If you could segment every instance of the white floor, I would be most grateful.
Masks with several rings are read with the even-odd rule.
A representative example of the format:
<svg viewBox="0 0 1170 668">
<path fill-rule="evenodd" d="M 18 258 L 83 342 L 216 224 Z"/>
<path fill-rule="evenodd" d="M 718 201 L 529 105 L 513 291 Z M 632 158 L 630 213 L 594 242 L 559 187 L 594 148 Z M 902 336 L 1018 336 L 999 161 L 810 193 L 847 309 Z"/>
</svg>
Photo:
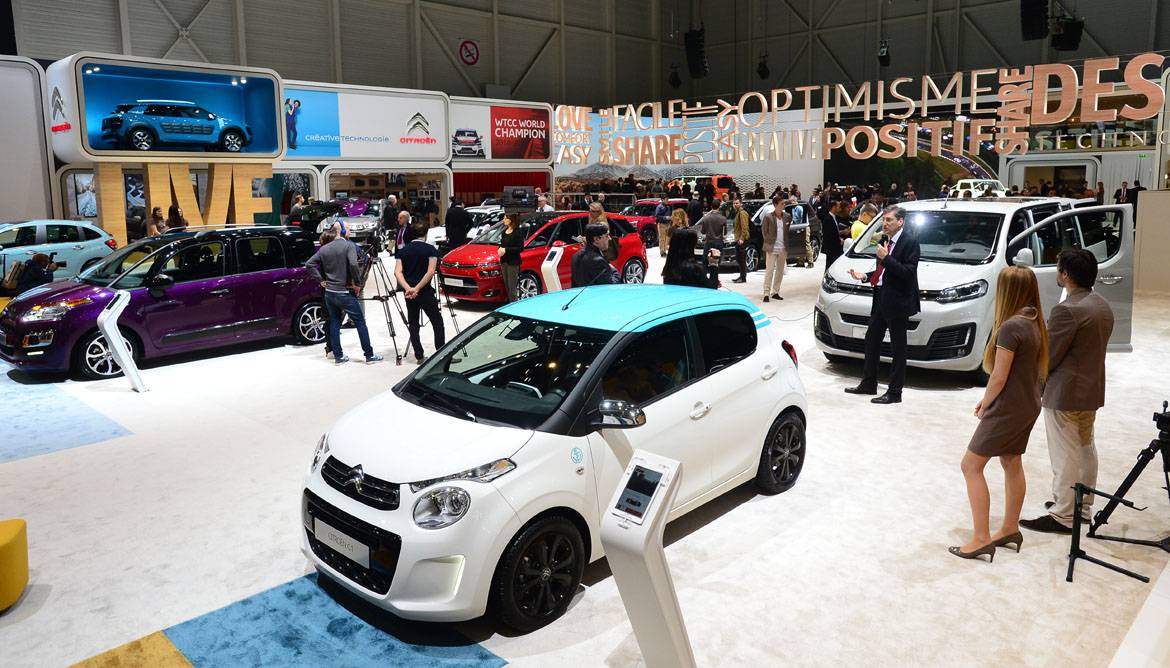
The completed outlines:
<svg viewBox="0 0 1170 668">
<path fill-rule="evenodd" d="M 1068 538 L 1027 533 L 1021 554 L 1001 551 L 993 564 L 958 560 L 945 547 L 965 541 L 970 520 L 958 462 L 977 420 L 970 414 L 982 391 L 961 377 L 910 371 L 903 404 L 884 408 L 841 392 L 860 374 L 859 365 L 828 365 L 814 346 L 810 316 L 822 269 L 789 269 L 781 302 L 762 305 L 797 348 L 810 403 L 808 461 L 797 487 L 778 497 L 758 497 L 744 487 L 674 523 L 668 531 L 668 553 L 697 658 L 702 666 L 779 665 L 1108 665 L 1153 587 L 1081 561 L 1074 584 L 1064 582 Z M 63 384 L 64 390 L 126 426 L 132 436 L 0 465 L 0 515 L 28 519 L 33 584 L 19 607 L 0 618 L 0 666 L 51 666 L 67 664 L 239 600 L 309 572 L 297 544 L 301 482 L 318 436 L 347 409 L 400 379 L 411 366 L 351 364 L 336 368 L 316 349 L 274 344 L 151 366 L 143 372 L 151 391 L 136 396 L 124 380 Z M 1108 404 L 1097 419 L 1102 488 L 1113 488 L 1154 434 L 1150 415 L 1168 396 L 1170 298 L 1142 295 L 1136 305 L 1135 353 L 1109 357 Z M 460 628 L 496 654 L 519 665 L 637 666 L 641 659 L 613 581 L 602 561 L 586 571 L 586 592 L 563 619 L 540 632 L 518 637 L 499 636 L 480 620 Z M 1155 464 L 1130 495 L 1149 512 L 1119 510 L 1110 530 L 1160 538 L 1170 527 L 1170 508 Z M 1040 514 L 1051 479 L 1042 424 L 1038 424 L 1025 460 L 1030 488 L 1025 516 Z M 1162 551 L 1090 541 L 1089 552 L 1156 578 L 1168 561 Z M 393 355 L 384 325 L 371 327 L 379 351 Z M 762 271 L 742 286 L 724 282 L 757 300 Z M 990 469 L 994 514 L 1002 501 L 1001 475 Z M 351 356 L 358 352 L 356 334 L 346 329 L 343 340 Z M 459 309 L 464 327 L 486 311 Z M 661 262 L 656 256 L 649 276 L 656 281 Z"/>
</svg>

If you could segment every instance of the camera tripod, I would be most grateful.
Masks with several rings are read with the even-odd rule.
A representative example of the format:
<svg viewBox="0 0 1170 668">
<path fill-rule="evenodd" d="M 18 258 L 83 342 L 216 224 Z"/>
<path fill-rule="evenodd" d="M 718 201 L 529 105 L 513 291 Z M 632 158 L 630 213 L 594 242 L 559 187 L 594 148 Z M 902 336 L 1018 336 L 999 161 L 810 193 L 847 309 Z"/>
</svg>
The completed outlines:
<svg viewBox="0 0 1170 668">
<path fill-rule="evenodd" d="M 1170 552 L 1170 536 L 1158 540 L 1138 539 L 1115 536 L 1100 535 L 1096 532 L 1108 522 L 1119 504 L 1142 512 L 1148 508 L 1138 507 L 1132 502 L 1124 498 L 1152 460 L 1160 454 L 1162 459 L 1164 488 L 1170 503 L 1170 411 L 1170 403 L 1163 402 L 1162 412 L 1154 414 L 1153 419 L 1159 430 L 1158 436 L 1140 452 L 1132 469 L 1113 494 L 1105 493 L 1080 483 L 1075 484 L 1075 508 L 1066 581 L 1071 582 L 1076 559 L 1082 559 L 1147 583 L 1149 578 L 1086 554 L 1080 546 L 1080 534 L 1083 503 L 1086 494 L 1095 494 L 1109 499 L 1103 509 L 1094 515 L 1086 536 L 1091 538 L 1154 547 Z"/>
<path fill-rule="evenodd" d="M 367 258 L 359 285 L 364 287 L 372 274 L 374 286 L 374 295 L 370 297 L 359 297 L 365 301 L 376 301 L 381 303 L 384 315 L 394 348 L 396 365 L 402 365 L 403 355 L 398 346 L 393 319 L 389 304 L 393 303 L 403 323 L 407 324 L 406 316 L 401 305 L 398 301 L 395 287 L 388 274 L 378 252 L 378 248 L 375 244 L 365 250 Z"/>
</svg>

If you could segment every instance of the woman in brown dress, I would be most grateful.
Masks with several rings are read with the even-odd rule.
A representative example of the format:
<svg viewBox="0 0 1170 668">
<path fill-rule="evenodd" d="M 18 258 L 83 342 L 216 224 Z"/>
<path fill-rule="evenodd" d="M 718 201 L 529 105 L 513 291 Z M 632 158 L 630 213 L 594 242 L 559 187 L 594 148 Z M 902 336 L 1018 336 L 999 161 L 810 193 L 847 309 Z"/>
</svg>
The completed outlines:
<svg viewBox="0 0 1170 668">
<path fill-rule="evenodd" d="M 961 463 L 971 509 L 974 531 L 971 540 L 964 545 L 949 548 L 950 553 L 963 558 L 976 558 L 985 554 L 993 561 L 996 547 L 1013 544 L 1017 553 L 1023 543 L 1018 523 L 1026 489 L 1022 459 L 1030 433 L 1041 410 L 1042 386 L 1047 374 L 1048 342 L 1035 274 L 1026 267 L 1008 267 L 999 272 L 993 331 L 984 353 L 983 368 L 990 375 L 983 398 L 975 407 L 975 415 L 980 421 Z M 991 457 L 998 457 L 1004 470 L 1005 484 L 1005 504 L 1003 525 L 993 536 L 989 528 L 990 495 L 983 471 Z"/>
</svg>

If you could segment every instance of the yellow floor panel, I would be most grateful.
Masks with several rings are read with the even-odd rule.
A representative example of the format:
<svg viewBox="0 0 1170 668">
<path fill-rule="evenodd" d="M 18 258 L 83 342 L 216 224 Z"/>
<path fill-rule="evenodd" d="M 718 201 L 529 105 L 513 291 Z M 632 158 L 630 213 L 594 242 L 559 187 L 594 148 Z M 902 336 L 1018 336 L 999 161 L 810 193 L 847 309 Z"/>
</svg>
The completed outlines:
<svg viewBox="0 0 1170 668">
<path fill-rule="evenodd" d="M 191 664 L 170 641 L 163 632 L 159 631 L 142 638 L 104 652 L 74 665 L 74 668 L 136 668 L 140 667 L 161 668 L 191 668 Z"/>
</svg>

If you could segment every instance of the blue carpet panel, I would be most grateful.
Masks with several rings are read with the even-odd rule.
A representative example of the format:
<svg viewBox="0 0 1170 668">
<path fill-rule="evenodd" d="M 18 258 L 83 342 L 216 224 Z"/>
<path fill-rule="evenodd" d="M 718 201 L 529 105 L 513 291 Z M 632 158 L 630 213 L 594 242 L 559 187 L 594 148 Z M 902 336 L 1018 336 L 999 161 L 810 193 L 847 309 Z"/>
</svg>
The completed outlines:
<svg viewBox="0 0 1170 668">
<path fill-rule="evenodd" d="M 450 625 L 403 621 L 361 600 L 326 578 L 311 574 L 166 630 L 165 634 L 196 668 L 239 666 L 291 667 L 295 666 L 398 667 L 497 667 L 507 662 L 457 633 Z"/>
<path fill-rule="evenodd" d="M 119 424 L 50 383 L 23 384 L 12 379 L 9 374 L 11 367 L 0 361 L 0 422 L 6 435 L 0 442 L 0 463 L 96 443 L 126 435 L 131 433 Z"/>
</svg>

